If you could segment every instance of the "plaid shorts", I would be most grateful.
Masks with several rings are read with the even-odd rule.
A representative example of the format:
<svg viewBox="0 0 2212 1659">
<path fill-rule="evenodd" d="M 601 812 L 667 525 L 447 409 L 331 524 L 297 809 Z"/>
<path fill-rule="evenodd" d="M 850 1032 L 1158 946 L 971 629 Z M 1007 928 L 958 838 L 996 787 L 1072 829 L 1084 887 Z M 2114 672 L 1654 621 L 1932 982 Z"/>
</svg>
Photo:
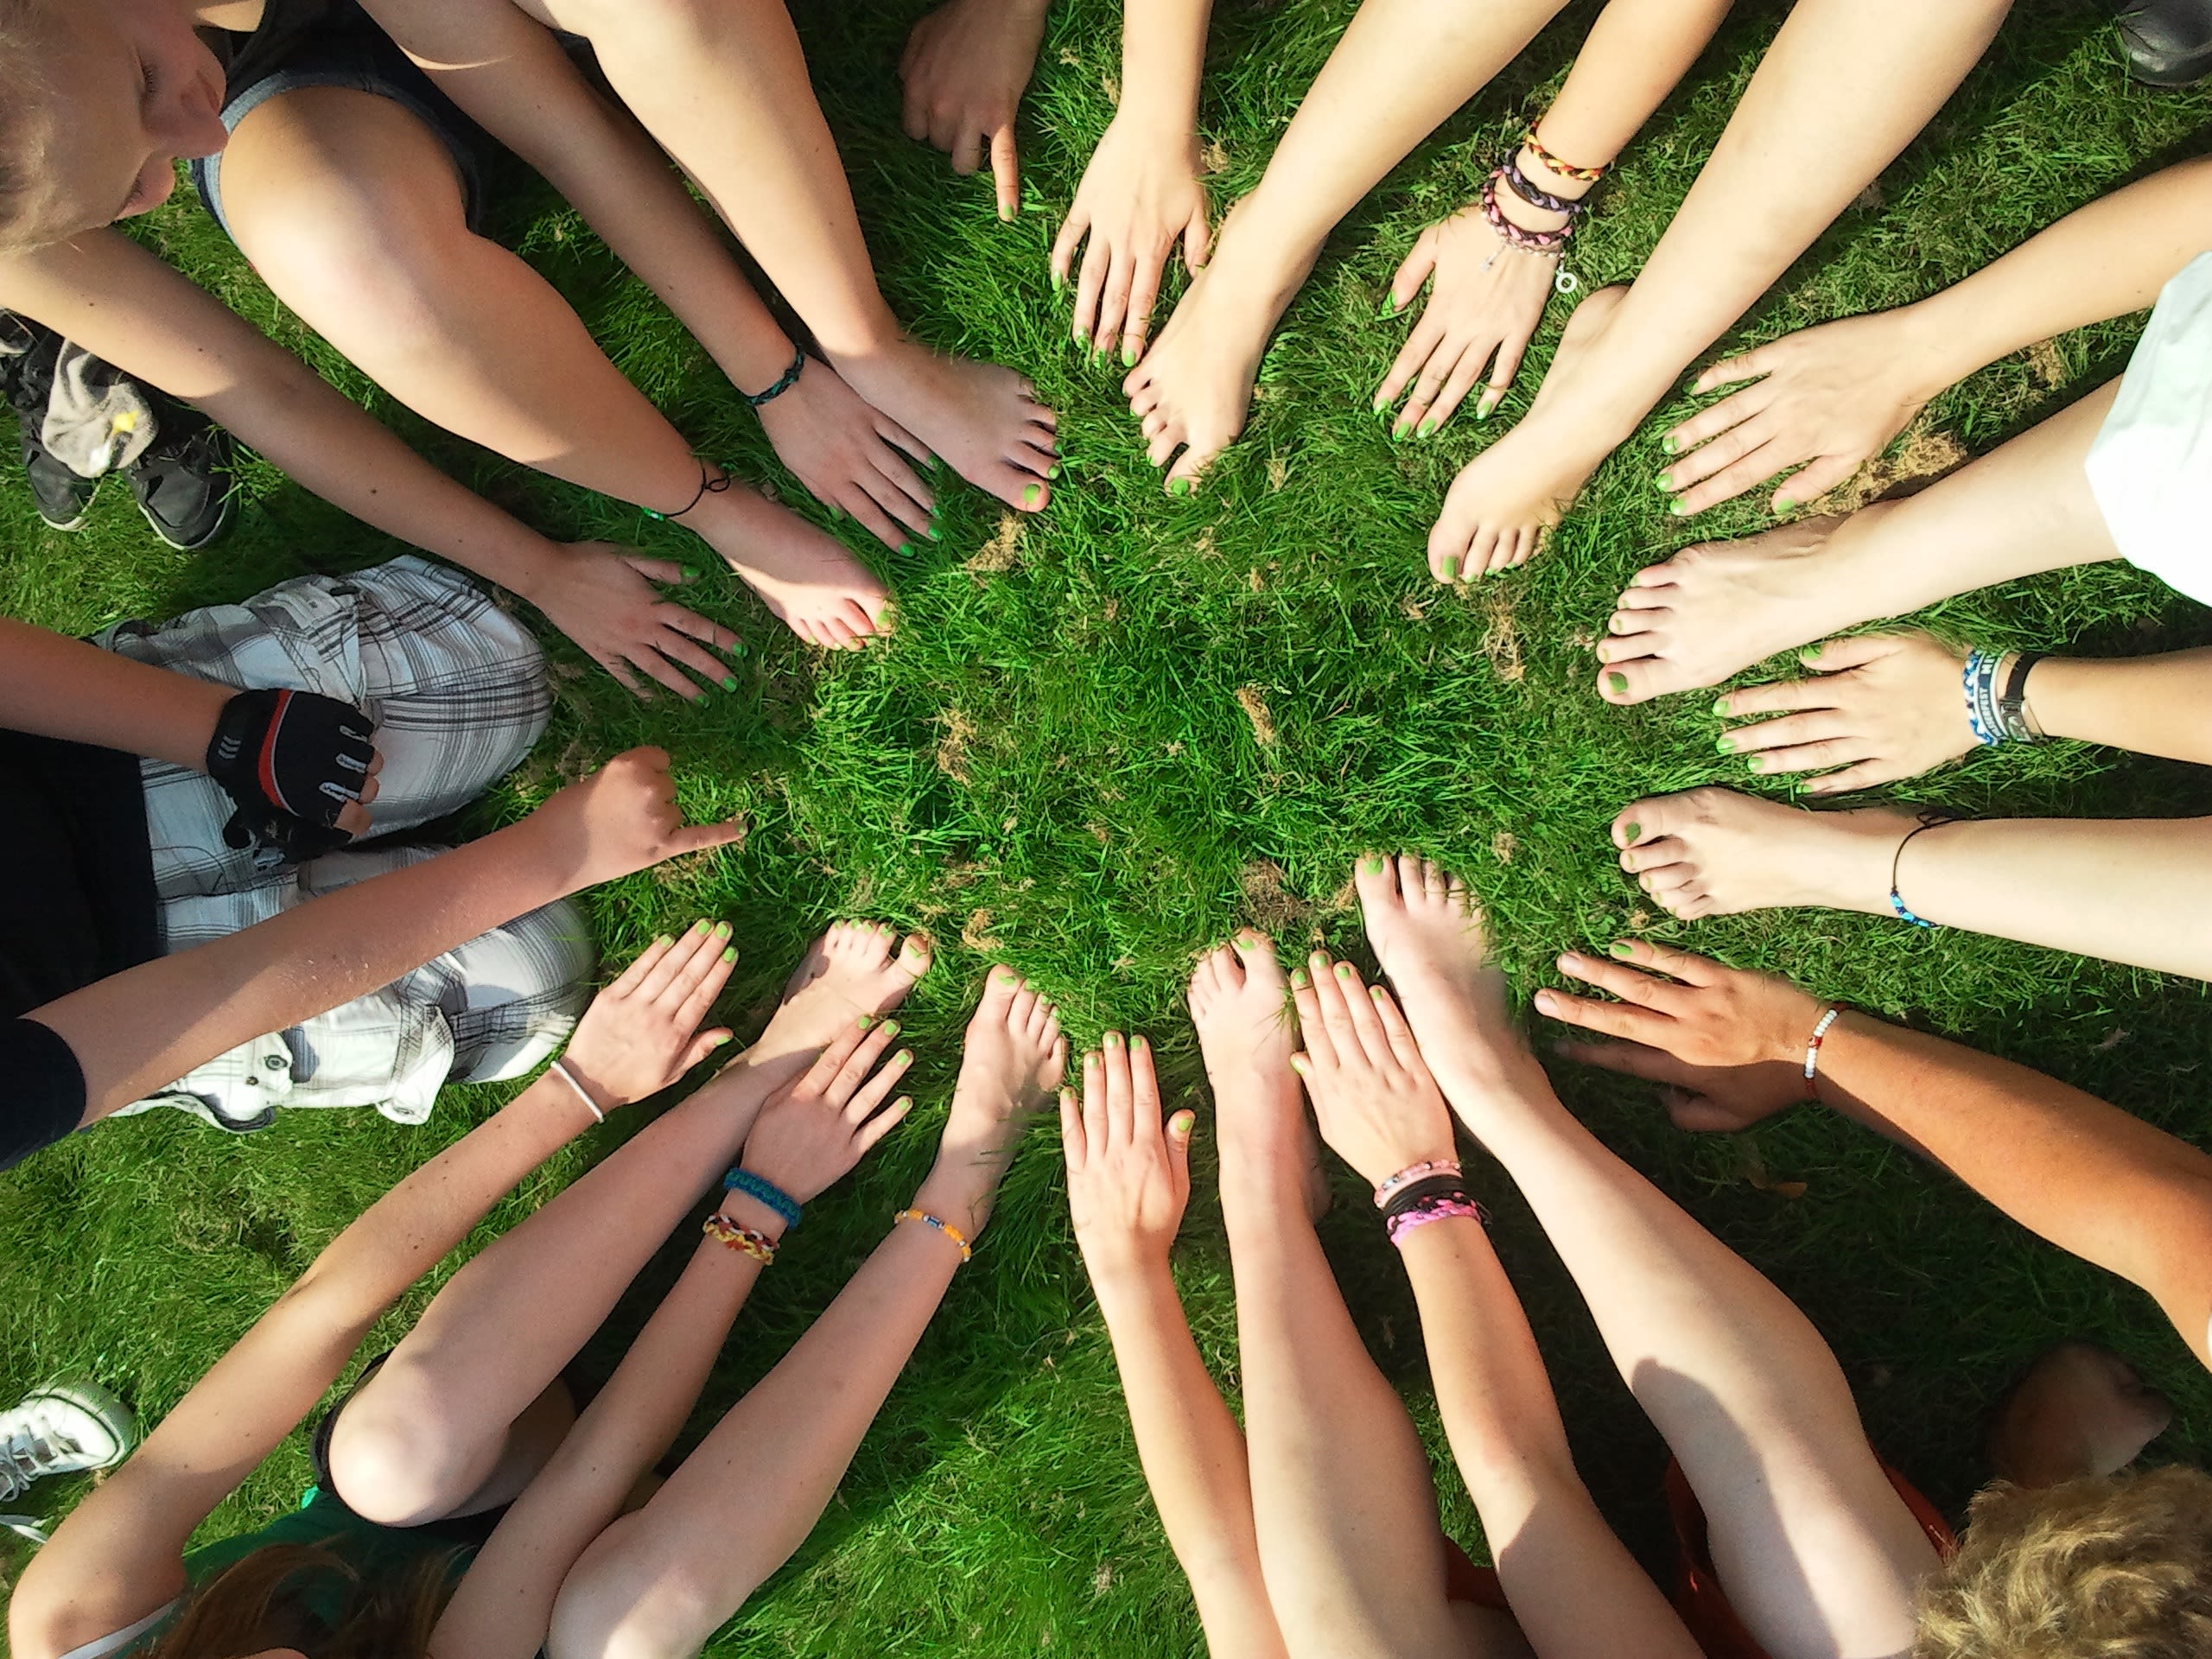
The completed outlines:
<svg viewBox="0 0 2212 1659">
<path fill-rule="evenodd" d="M 545 728 L 551 700 L 541 655 L 529 632 L 461 575 L 411 556 L 346 577 L 296 577 L 238 605 L 206 607 L 164 623 L 119 623 L 95 640 L 122 655 L 241 689 L 289 687 L 351 702 L 372 716 L 384 765 L 372 811 L 374 837 L 421 825 L 461 807 L 521 760 Z M 359 1000 L 225 1053 L 127 1111 L 172 1104 L 225 1128 L 259 1127 L 273 1107 L 372 1106 L 399 1122 L 424 1121 L 445 1081 L 497 1081 L 535 1068 L 563 1041 L 585 1002 L 595 958 L 582 915 L 559 901 L 495 929 Z M 434 855 L 435 849 L 361 842 L 302 866 L 223 843 L 231 799 L 205 775 L 149 759 L 141 766 L 164 951 L 178 951 L 266 920 L 312 896 Z"/>
</svg>

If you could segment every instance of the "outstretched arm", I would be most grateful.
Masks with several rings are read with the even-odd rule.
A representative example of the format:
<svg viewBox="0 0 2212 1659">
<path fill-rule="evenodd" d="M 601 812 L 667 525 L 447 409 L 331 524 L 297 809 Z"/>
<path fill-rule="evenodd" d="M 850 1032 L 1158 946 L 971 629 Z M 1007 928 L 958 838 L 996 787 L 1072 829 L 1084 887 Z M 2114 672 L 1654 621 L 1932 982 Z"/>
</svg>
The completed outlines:
<svg viewBox="0 0 2212 1659">
<path fill-rule="evenodd" d="M 1882 452 L 1935 394 L 2002 357 L 2068 331 L 2151 307 L 2163 286 L 2205 249 L 2202 227 L 2212 216 L 2212 158 L 2196 158 L 2171 167 L 2079 208 L 1976 274 L 1915 304 L 1808 328 L 1707 368 L 1694 384 L 1698 393 L 1754 382 L 1681 424 L 1662 442 L 1668 453 L 1683 452 L 1666 474 L 1684 513 L 1701 511 L 1789 467 L 1804 467 L 1778 487 L 1772 502 L 1777 511 L 1808 502 L 1851 475 L 1865 461 Z"/>
<path fill-rule="evenodd" d="M 378 530 L 474 571 L 532 603 L 601 664 L 659 660 L 654 642 L 672 628 L 721 647 L 734 641 L 727 629 L 661 600 L 650 582 L 681 581 L 680 566 L 621 555 L 603 543 L 556 544 L 443 474 L 301 361 L 188 280 L 118 232 L 105 228 L 35 252 L 0 257 L 0 303 L 49 326 L 96 356 L 198 408 L 306 488 Z"/>
<path fill-rule="evenodd" d="M 1574 1467 L 1552 1388 L 1525 1315 L 1477 1217 L 1446 1214 L 1405 1227 L 1395 1236 L 1419 1305 L 1440 1414 L 1516 1619 L 1543 1659 L 1636 1653 L 1660 1659 L 1694 1659 L 1699 1650 L 1671 1606 L 1608 1527 Z M 1316 957 L 1313 973 L 1294 982 L 1305 1052 L 1294 1062 L 1306 1080 L 1324 1140 L 1373 1185 L 1423 1164 L 1455 1164 L 1451 1112 L 1393 998 L 1379 987 L 1369 990 L 1349 966 Z"/>
<path fill-rule="evenodd" d="M 1078 1243 L 1111 1339 L 1143 1469 L 1171 1545 L 1191 1584 L 1210 1651 L 1217 1659 L 1281 1659 L 1287 1650 L 1262 1580 L 1245 1441 L 1193 1341 L 1173 1280 L 1168 1255 L 1189 1196 L 1188 1151 L 1194 1120 L 1186 1109 L 1161 1124 L 1161 1107 L 1149 1045 L 1140 1037 L 1085 1057 L 1080 1103 L 1072 1090 L 1062 1090 L 1060 1104 L 1071 1207 Z"/>
<path fill-rule="evenodd" d="M 104 1117 L 241 1043 L 339 1006 L 512 918 L 581 888 L 734 838 L 736 825 L 683 826 L 664 752 L 641 748 L 614 758 L 599 772 L 556 793 L 526 820 L 437 857 L 332 892 L 242 931 L 116 974 L 33 1011 L 29 1017 L 60 1035 L 74 1054 L 85 1080 L 84 1123 Z"/>
<path fill-rule="evenodd" d="M 917 22 L 902 54 L 903 121 L 907 136 L 950 154 L 955 172 L 967 177 L 987 161 L 993 171 L 999 218 L 1010 222 L 1019 212 L 1019 163 L 1014 124 L 1020 101 L 1032 75 L 1047 10 L 1047 0 L 950 0 Z"/>
<path fill-rule="evenodd" d="M 205 771 L 207 750 L 232 688 L 134 660 L 48 630 L 10 619 L 0 619 L 0 727 L 164 760 L 188 770 Z"/>
<path fill-rule="evenodd" d="M 391 1303 L 464 1239 L 501 1196 L 594 1120 L 563 1082 L 548 1074 L 454 1145 L 401 1181 L 334 1240 L 298 1281 L 187 1395 L 122 1468 L 78 1505 L 27 1570 L 9 1609 L 11 1649 L 25 1659 L 48 1659 L 124 1628 L 160 1608 L 185 1587 L 181 1555 L 194 1529 L 313 1409 Z M 577 1027 L 569 1053 L 605 1109 L 619 1108 L 660 1090 L 700 1057 L 704 1046 L 682 1001 L 631 995 L 631 976 L 601 996 Z"/>
<path fill-rule="evenodd" d="M 2049 1241 L 2138 1284 L 2155 1298 L 2199 1357 L 2212 1364 L 2212 1157 L 2111 1105 L 2031 1069 L 1847 1010 L 1828 1029 L 1817 1054 L 1819 1101 L 1938 1162 L 2021 1224 Z M 1810 1034 L 1828 1006 L 1781 980 L 1639 943 L 1616 949 L 1633 967 L 1570 955 L 1560 958 L 1560 969 L 1622 1000 L 1611 1002 L 1540 991 L 1540 1012 L 1623 1041 L 1566 1045 L 1569 1057 L 1658 1082 L 1674 1121 L 1688 1129 L 1739 1128 L 1807 1097 L 1802 1066 Z"/>
</svg>

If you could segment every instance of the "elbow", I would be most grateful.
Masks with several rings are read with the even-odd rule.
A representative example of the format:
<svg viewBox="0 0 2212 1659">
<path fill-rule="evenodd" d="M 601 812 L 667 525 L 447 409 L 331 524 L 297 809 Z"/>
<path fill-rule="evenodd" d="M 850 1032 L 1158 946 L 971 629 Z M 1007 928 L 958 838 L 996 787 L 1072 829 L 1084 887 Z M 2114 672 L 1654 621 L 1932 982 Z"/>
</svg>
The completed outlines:
<svg viewBox="0 0 2212 1659">
<path fill-rule="evenodd" d="M 695 1659 L 715 1629 L 734 1614 L 760 1580 L 752 1578 L 735 1589 L 728 1583 L 709 1586 L 681 1547 L 671 1549 L 652 1536 L 641 1513 L 620 1519 L 594 1541 L 567 1574 L 556 1597 L 544 1649 L 545 1659 Z"/>
</svg>

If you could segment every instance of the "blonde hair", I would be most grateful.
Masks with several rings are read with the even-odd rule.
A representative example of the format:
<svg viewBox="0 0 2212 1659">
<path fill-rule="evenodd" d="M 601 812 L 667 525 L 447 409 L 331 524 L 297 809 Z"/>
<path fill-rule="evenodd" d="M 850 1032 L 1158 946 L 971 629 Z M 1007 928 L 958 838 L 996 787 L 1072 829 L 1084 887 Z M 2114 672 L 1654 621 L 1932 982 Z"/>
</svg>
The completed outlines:
<svg viewBox="0 0 2212 1659">
<path fill-rule="evenodd" d="M 454 1552 L 434 1553 L 396 1579 L 367 1579 L 329 1548 L 304 1545 L 268 1543 L 240 1559 L 194 1591 L 173 1622 L 145 1652 L 143 1659 L 245 1659 L 277 1647 L 290 1647 L 314 1659 L 426 1659 L 431 1633 L 450 1595 Z M 334 1580 L 341 1593 L 341 1610 L 334 1626 L 308 1617 L 298 1604 L 299 1580 L 308 1575 Z"/>
<path fill-rule="evenodd" d="M 1975 1497 L 1961 1548 L 1923 1592 L 1914 1659 L 2201 1659 L 2212 1653 L 2212 1475 L 2176 1465 L 2142 1472 L 2077 1479 L 2038 1491 L 1999 1483 Z"/>
<path fill-rule="evenodd" d="M 63 126 L 55 87 L 43 66 L 67 47 L 52 14 L 37 0 L 0 0 L 0 252 L 21 251 L 67 238 L 77 228 L 66 223 L 67 206 L 54 176 L 53 162 Z"/>
</svg>

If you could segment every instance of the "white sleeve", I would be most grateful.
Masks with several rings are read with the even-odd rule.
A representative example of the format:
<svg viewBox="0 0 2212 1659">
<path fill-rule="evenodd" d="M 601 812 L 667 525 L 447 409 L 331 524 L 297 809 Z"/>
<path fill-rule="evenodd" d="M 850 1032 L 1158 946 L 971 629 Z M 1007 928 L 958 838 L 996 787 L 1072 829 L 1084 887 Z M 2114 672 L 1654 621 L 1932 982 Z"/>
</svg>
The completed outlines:
<svg viewBox="0 0 2212 1659">
<path fill-rule="evenodd" d="M 179 1603 L 172 1602 L 122 1630 L 79 1646 L 61 1656 L 61 1659 L 108 1659 L 126 1650 L 175 1612 Z"/>
</svg>

